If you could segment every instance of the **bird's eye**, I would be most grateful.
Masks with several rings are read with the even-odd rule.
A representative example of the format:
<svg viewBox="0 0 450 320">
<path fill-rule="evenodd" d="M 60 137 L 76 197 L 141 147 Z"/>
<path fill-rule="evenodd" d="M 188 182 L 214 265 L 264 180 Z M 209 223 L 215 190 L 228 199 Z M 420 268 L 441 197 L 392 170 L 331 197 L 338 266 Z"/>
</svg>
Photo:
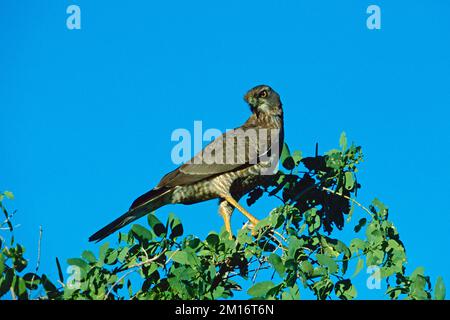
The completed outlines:
<svg viewBox="0 0 450 320">
<path fill-rule="evenodd" d="M 268 96 L 268 94 L 267 90 L 264 90 L 260 92 L 259 95 L 260 98 L 264 98 Z"/>
</svg>

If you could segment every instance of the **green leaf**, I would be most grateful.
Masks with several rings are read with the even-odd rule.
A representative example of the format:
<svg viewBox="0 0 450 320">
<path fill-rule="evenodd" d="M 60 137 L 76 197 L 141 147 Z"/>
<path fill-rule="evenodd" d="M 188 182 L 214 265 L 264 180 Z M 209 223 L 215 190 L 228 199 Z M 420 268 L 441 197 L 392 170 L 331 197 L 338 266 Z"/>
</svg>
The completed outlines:
<svg viewBox="0 0 450 320">
<path fill-rule="evenodd" d="M 188 245 L 191 249 L 195 249 L 194 250 L 199 248 L 201 244 L 201 242 L 199 238 L 187 238 L 186 241 L 187 247 Z"/>
<path fill-rule="evenodd" d="M 254 228 L 255 231 L 259 231 L 264 229 L 270 226 L 272 221 L 271 216 L 267 216 L 259 221 Z"/>
<path fill-rule="evenodd" d="M 347 148 L 348 143 L 347 141 L 347 137 L 345 132 L 342 132 L 339 140 L 339 144 L 342 149 L 342 151 L 345 151 Z"/>
<path fill-rule="evenodd" d="M 418 267 L 412 272 L 410 277 L 413 279 L 414 279 L 419 275 L 423 276 L 425 272 L 425 268 L 421 266 L 419 267 Z"/>
<path fill-rule="evenodd" d="M 116 263 L 117 261 L 118 256 L 118 252 L 119 251 L 110 249 L 107 254 L 105 263 L 108 265 L 112 265 Z"/>
<path fill-rule="evenodd" d="M 14 289 L 15 292 L 17 296 L 21 299 L 27 299 L 28 296 L 27 291 L 26 283 L 24 279 L 19 277 L 16 277 L 16 285 Z"/>
<path fill-rule="evenodd" d="M 367 226 L 366 231 L 366 236 L 369 242 L 373 244 L 380 244 L 384 239 L 384 235 L 380 227 L 380 225 L 378 221 L 373 221 Z"/>
<path fill-rule="evenodd" d="M 354 187 L 355 182 L 353 173 L 348 171 L 346 172 L 345 173 L 345 188 L 348 190 L 352 190 Z"/>
<path fill-rule="evenodd" d="M 361 239 L 357 238 L 355 238 L 351 240 L 350 245 L 350 249 L 352 253 L 356 253 L 360 250 L 365 250 L 366 246 L 367 246 L 366 242 Z"/>
<path fill-rule="evenodd" d="M 355 206 L 353 202 L 352 201 L 349 213 L 347 217 L 346 221 L 348 224 L 351 220 L 353 216 L 355 210 Z"/>
<path fill-rule="evenodd" d="M 88 250 L 87 250 L 82 253 L 82 257 L 90 263 L 96 263 L 96 258 L 93 252 L 92 252 Z"/>
<path fill-rule="evenodd" d="M 435 300 L 445 300 L 446 292 L 446 290 L 444 282 L 442 277 L 440 275 L 437 279 L 434 289 L 434 296 Z"/>
<path fill-rule="evenodd" d="M 364 265 L 364 259 L 360 258 L 358 258 L 358 261 L 354 272 L 352 276 L 350 277 L 352 278 L 356 277 L 360 272 L 363 269 Z"/>
<path fill-rule="evenodd" d="M 271 281 L 265 281 L 254 284 L 252 287 L 250 287 L 247 292 L 247 293 L 252 296 L 255 297 L 265 297 L 268 291 L 274 287 L 275 287 L 275 284 Z"/>
<path fill-rule="evenodd" d="M 181 236 L 183 233 L 183 227 L 181 222 L 179 218 L 178 218 L 172 213 L 170 213 L 168 219 L 168 224 L 171 230 L 170 236 L 170 239 L 174 239 L 177 237 Z"/>
<path fill-rule="evenodd" d="M 302 152 L 297 150 L 292 153 L 292 158 L 295 164 L 295 166 L 298 166 L 300 163 L 302 159 Z"/>
<path fill-rule="evenodd" d="M 285 271 L 285 267 L 281 259 L 277 254 L 273 253 L 269 256 L 268 260 L 270 264 L 272 264 L 276 271 L 280 276 L 280 277 L 284 277 Z"/>
<path fill-rule="evenodd" d="M 327 298 L 333 289 L 333 282 L 328 278 L 322 278 L 321 280 L 316 282 L 313 286 L 313 288 L 316 294 L 318 299 L 323 300 Z"/>
<path fill-rule="evenodd" d="M 3 253 L 2 255 L 0 251 L 0 279 L 2 275 L 5 268 L 4 261 L 5 263 L 5 259 Z"/>
<path fill-rule="evenodd" d="M 248 229 L 239 229 L 237 239 L 240 244 L 247 244 L 252 242 L 253 241 L 251 235 L 250 237 L 250 233 Z"/>
<path fill-rule="evenodd" d="M 8 191 L 4 191 L 4 193 L 3 193 L 8 199 L 13 200 L 14 198 L 14 194 L 12 192 Z"/>
<path fill-rule="evenodd" d="M 167 232 L 166 228 L 162 222 L 152 213 L 151 212 L 148 216 L 148 223 L 158 237 L 163 237 L 165 236 Z"/>
<path fill-rule="evenodd" d="M 285 221 L 284 215 L 282 215 L 282 213 L 277 210 L 273 210 L 270 214 L 270 224 L 274 229 L 278 229 Z"/>
<path fill-rule="evenodd" d="M 357 233 L 358 232 L 366 225 L 367 221 L 367 219 L 365 218 L 363 218 L 359 220 L 358 224 L 354 227 L 354 231 Z"/>
<path fill-rule="evenodd" d="M 191 252 L 187 252 L 187 261 L 189 265 L 194 266 L 200 266 L 200 261 L 198 257 L 197 257 L 195 253 Z"/>
<path fill-rule="evenodd" d="M 427 284 L 427 278 L 423 275 L 419 273 L 418 273 L 413 276 L 411 276 L 410 295 L 409 295 L 412 299 L 419 300 L 428 300 L 429 298 L 428 292 L 425 289 L 425 288 Z"/>
<path fill-rule="evenodd" d="M 34 290 L 36 290 L 37 289 L 39 284 L 40 284 L 40 277 L 36 274 L 29 272 L 24 275 L 23 278 L 26 284 L 27 289 Z"/>
<path fill-rule="evenodd" d="M 2 296 L 9 291 L 13 282 L 15 274 L 14 273 L 14 269 L 9 269 L 7 270 L 6 271 L 4 277 L 0 277 L 0 297 Z"/>
<path fill-rule="evenodd" d="M 316 208 L 312 208 L 305 213 L 306 218 L 306 222 L 308 225 L 308 230 L 310 234 L 319 229 L 321 225 L 321 220 L 319 215 L 317 215 L 317 210 Z"/>
<path fill-rule="evenodd" d="M 97 265 L 102 266 L 106 257 L 107 252 L 109 247 L 109 242 L 105 242 L 99 249 L 99 257 Z"/>
<path fill-rule="evenodd" d="M 324 249 L 323 253 L 333 258 L 334 258 L 338 257 L 342 252 L 345 256 L 351 255 L 350 251 L 343 242 L 340 241 L 336 239 L 332 239 L 327 237 L 321 237 L 320 240 L 323 249 Z"/>
<path fill-rule="evenodd" d="M 319 264 L 323 266 L 328 268 L 329 273 L 333 273 L 337 272 L 338 268 L 336 261 L 327 255 L 323 254 L 316 254 L 317 262 L 318 260 Z"/>
<path fill-rule="evenodd" d="M 293 236 L 291 236 L 289 240 L 288 252 L 288 256 L 294 258 L 295 260 L 295 253 L 302 247 L 302 243 L 297 237 Z"/>
<path fill-rule="evenodd" d="M 288 145 L 285 143 L 284 143 L 280 158 L 280 161 L 284 168 L 285 168 L 288 170 L 292 170 L 295 168 L 295 164 L 294 160 L 291 155 Z"/>
<path fill-rule="evenodd" d="M 129 247 L 126 247 L 122 248 L 118 256 L 118 260 L 121 262 L 124 262 L 129 251 Z"/>
<path fill-rule="evenodd" d="M 288 289 L 291 297 L 295 300 L 299 300 L 300 298 L 300 291 L 297 285 L 298 284 L 294 284 L 293 286 Z"/>
<path fill-rule="evenodd" d="M 303 261 L 302 260 L 300 267 L 303 272 L 307 275 L 309 276 L 310 275 L 313 273 L 314 269 L 313 265 L 307 260 Z"/>
<path fill-rule="evenodd" d="M 50 299 L 54 299 L 58 294 L 58 290 L 54 284 L 48 279 L 46 275 L 42 275 L 41 278 L 41 282 L 49 298 Z"/>
<path fill-rule="evenodd" d="M 350 300 L 354 299 L 357 295 L 357 291 L 355 287 L 351 282 L 350 280 L 346 279 L 344 280 L 339 280 L 335 285 L 335 292 L 337 296 L 341 299 L 346 300 Z"/>
<path fill-rule="evenodd" d="M 67 263 L 70 265 L 76 266 L 85 271 L 87 271 L 89 268 L 88 264 L 82 259 L 78 258 L 71 258 L 67 260 Z"/>
<path fill-rule="evenodd" d="M 388 207 L 382 203 L 379 199 L 375 198 L 372 202 L 373 205 L 378 208 L 377 215 L 379 218 L 384 219 L 387 217 L 388 213 Z"/>
<path fill-rule="evenodd" d="M 377 249 L 375 249 L 367 253 L 366 258 L 366 265 L 369 266 L 374 266 L 379 265 L 383 262 L 385 254 L 383 250 Z"/>
<path fill-rule="evenodd" d="M 219 236 L 215 233 L 211 233 L 207 236 L 206 241 L 209 246 L 214 247 L 220 242 L 220 240 Z"/>
<path fill-rule="evenodd" d="M 185 265 L 189 265 L 188 255 L 187 252 L 181 251 L 167 251 L 166 254 L 167 257 L 172 259 L 175 262 Z"/>
<path fill-rule="evenodd" d="M 393 300 L 397 300 L 400 295 L 408 293 L 408 289 L 407 288 L 397 287 L 391 287 L 387 289 L 386 294 Z"/>
<path fill-rule="evenodd" d="M 148 241 L 152 239 L 152 235 L 150 231 L 141 225 L 139 224 L 134 224 L 131 229 L 136 238 L 141 242 Z"/>
</svg>

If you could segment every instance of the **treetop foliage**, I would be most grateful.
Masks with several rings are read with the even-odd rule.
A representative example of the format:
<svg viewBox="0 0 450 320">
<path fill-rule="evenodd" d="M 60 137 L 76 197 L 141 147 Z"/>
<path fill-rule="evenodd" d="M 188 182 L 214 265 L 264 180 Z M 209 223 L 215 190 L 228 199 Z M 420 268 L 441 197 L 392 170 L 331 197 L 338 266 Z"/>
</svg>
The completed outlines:
<svg viewBox="0 0 450 320">
<path fill-rule="evenodd" d="M 237 291 L 245 290 L 252 299 L 301 299 L 302 292 L 310 291 L 319 299 L 355 299 L 358 293 L 353 281 L 364 267 L 374 270 L 372 279 L 386 282 L 386 297 L 390 299 L 445 299 L 445 286 L 440 276 L 433 287 L 423 268 L 418 268 L 410 274 L 406 273 L 407 252 L 397 229 L 390 219 L 389 208 L 376 198 L 366 207 L 356 200 L 358 189 L 362 188 L 357 179 L 358 165 L 364 160 L 361 147 L 348 143 L 344 132 L 338 147 L 323 154 L 304 158 L 299 151 L 291 152 L 285 144 L 280 161 L 282 166 L 272 181 L 252 191 L 247 198 L 247 204 L 251 206 L 262 197 L 277 197 L 281 203 L 252 229 L 246 224 L 231 241 L 225 229 L 220 232 L 211 231 L 205 240 L 193 235 L 185 235 L 181 220 L 172 213 L 164 223 L 154 214 L 148 214 L 147 225 L 134 224 L 128 233 L 118 233 L 118 243 L 114 247 L 107 242 L 100 245 L 98 252 L 84 251 L 80 257 L 68 259 L 70 274 L 66 279 L 60 261 L 56 258 L 59 279 L 51 279 L 28 266 L 24 247 L 17 243 L 13 235 L 12 213 L 7 210 L 5 202 L 13 199 L 12 193 L 6 191 L 0 195 L 0 207 L 6 219 L 0 225 L 0 297 L 18 299 L 224 299 L 233 298 Z M 350 228 L 354 238 L 347 242 L 336 237 L 344 227 Z"/>
</svg>

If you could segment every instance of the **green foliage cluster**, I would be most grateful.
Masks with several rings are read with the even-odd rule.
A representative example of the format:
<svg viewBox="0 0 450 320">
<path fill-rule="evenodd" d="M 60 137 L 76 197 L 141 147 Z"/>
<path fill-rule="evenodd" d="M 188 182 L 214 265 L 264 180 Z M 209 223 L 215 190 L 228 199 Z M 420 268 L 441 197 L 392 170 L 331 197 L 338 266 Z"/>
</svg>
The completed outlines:
<svg viewBox="0 0 450 320">
<path fill-rule="evenodd" d="M 4 213 L 5 220 L 0 223 L 0 231 L 4 231 L 0 235 L 0 298 L 9 294 L 11 299 L 26 299 L 46 297 L 47 298 L 55 298 L 60 295 L 58 290 L 45 274 L 39 275 L 37 273 L 38 265 L 35 272 L 31 272 L 27 271 L 28 263 L 27 259 L 24 257 L 25 249 L 22 245 L 16 243 L 13 234 L 14 227 L 11 220 L 15 213 L 15 211 L 10 214 L 4 204 L 4 199 L 13 200 L 13 193 L 6 191 L 0 194 L 0 210 Z M 7 240 L 2 235 L 9 231 L 9 236 Z"/>
<path fill-rule="evenodd" d="M 79 258 L 67 259 L 72 273 L 66 280 L 57 259 L 59 278 L 55 284 L 44 275 L 31 272 L 25 273 L 27 262 L 23 255 L 25 250 L 11 238 L 8 245 L 2 237 L 0 244 L 0 297 L 9 295 L 13 298 L 23 299 L 229 299 L 244 286 L 252 299 L 299 299 L 302 290 L 309 290 L 319 299 L 355 299 L 358 291 L 352 281 L 364 267 L 372 267 L 375 273 L 371 276 L 387 282 L 386 296 L 391 299 L 445 299 L 445 288 L 442 278 L 438 278 L 433 289 L 429 278 L 420 267 L 408 276 L 406 272 L 406 250 L 394 225 L 389 219 L 389 209 L 377 198 L 366 208 L 355 199 L 360 185 L 357 179 L 358 165 L 364 160 L 360 146 L 348 145 L 346 136 L 342 133 L 339 149 L 332 150 L 321 156 L 303 158 L 301 152 L 291 152 L 285 144 L 281 159 L 282 167 L 274 179 L 250 193 L 247 202 L 250 206 L 264 195 L 279 198 L 280 206 L 274 209 L 252 229 L 244 226 L 231 241 L 224 228 L 220 233 L 211 232 L 204 240 L 192 235 L 183 236 L 183 225 L 172 213 L 164 224 L 153 214 L 148 215 L 148 227 L 136 223 L 128 233 L 119 233 L 117 248 L 104 243 L 97 254 L 85 250 Z M 356 237 L 347 243 L 335 236 L 346 225 L 352 225 Z M 11 217 L 1 201 L 6 197 L 13 197 L 9 192 L 0 196 L 0 204 L 6 220 L 0 227 L 12 231 Z M 353 219 L 356 209 L 364 216 L 359 219 Z"/>
</svg>

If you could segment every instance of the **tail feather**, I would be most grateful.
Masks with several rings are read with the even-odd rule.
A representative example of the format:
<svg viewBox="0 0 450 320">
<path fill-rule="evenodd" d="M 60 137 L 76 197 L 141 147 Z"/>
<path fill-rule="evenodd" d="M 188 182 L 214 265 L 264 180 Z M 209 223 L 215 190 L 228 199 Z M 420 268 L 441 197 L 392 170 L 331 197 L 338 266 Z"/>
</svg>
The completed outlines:
<svg viewBox="0 0 450 320">
<path fill-rule="evenodd" d="M 166 204 L 164 200 L 164 196 L 168 194 L 173 190 L 170 189 L 159 189 L 155 190 L 152 190 L 141 196 L 135 200 L 129 210 L 124 214 L 95 233 L 89 237 L 89 242 L 95 241 L 97 242 L 102 240 L 113 233 L 127 225 L 136 220 L 157 209 Z"/>
</svg>

